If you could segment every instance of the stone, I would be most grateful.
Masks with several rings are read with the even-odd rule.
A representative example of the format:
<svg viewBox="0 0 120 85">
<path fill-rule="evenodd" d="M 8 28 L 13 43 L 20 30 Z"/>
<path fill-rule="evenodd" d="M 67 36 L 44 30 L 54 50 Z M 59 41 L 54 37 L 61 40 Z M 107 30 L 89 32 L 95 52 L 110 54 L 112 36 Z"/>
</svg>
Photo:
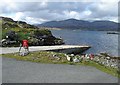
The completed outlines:
<svg viewBox="0 0 120 85">
<path fill-rule="evenodd" d="M 73 60 L 74 64 L 75 63 L 79 62 L 79 59 L 75 57 Z"/>
<path fill-rule="evenodd" d="M 74 55 L 75 54 L 71 54 L 72 58 Z"/>
<path fill-rule="evenodd" d="M 67 54 L 66 56 L 67 60 L 70 61 L 71 57 L 70 58 Z"/>
<path fill-rule="evenodd" d="M 28 52 L 20 52 L 19 54 L 20 56 L 24 56 L 28 55 Z"/>
</svg>

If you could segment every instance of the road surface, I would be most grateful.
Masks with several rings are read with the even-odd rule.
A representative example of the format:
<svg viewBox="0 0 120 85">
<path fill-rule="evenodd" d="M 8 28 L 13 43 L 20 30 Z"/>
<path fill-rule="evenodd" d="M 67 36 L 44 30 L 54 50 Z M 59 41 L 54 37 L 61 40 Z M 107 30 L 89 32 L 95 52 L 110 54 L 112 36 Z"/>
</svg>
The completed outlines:
<svg viewBox="0 0 120 85">
<path fill-rule="evenodd" d="M 85 46 L 75 45 L 58 45 L 54 46 L 33 46 L 29 47 L 29 50 L 32 51 L 37 51 L 48 50 L 52 50 L 65 49 L 77 48 L 81 49 L 85 48 L 89 48 L 89 46 Z M 19 47 L 7 47 L 1 48 L 0 46 L 0 50 L 3 52 L 0 52 L 0 54 L 12 53 L 19 52 Z"/>
<path fill-rule="evenodd" d="M 105 73 L 100 71 L 93 67 L 85 66 L 70 65 L 54 64 L 47 64 L 35 63 L 24 61 L 18 61 L 14 59 L 6 58 L 2 58 L 2 82 L 5 83 L 117 83 L 118 81 L 118 79 L 117 78 Z"/>
</svg>

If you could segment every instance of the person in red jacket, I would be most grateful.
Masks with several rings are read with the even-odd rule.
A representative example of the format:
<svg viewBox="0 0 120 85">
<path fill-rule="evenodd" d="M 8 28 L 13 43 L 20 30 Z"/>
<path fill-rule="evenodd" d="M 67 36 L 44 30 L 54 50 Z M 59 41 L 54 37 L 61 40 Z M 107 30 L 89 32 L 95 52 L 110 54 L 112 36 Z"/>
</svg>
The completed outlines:
<svg viewBox="0 0 120 85">
<path fill-rule="evenodd" d="M 26 49 L 28 49 L 28 40 L 23 40 L 22 43 L 23 47 Z"/>
<path fill-rule="evenodd" d="M 22 40 L 22 44 L 20 44 L 20 46 L 19 53 L 21 49 L 22 46 L 25 50 L 25 51 L 29 52 L 29 49 L 28 40 Z"/>
</svg>

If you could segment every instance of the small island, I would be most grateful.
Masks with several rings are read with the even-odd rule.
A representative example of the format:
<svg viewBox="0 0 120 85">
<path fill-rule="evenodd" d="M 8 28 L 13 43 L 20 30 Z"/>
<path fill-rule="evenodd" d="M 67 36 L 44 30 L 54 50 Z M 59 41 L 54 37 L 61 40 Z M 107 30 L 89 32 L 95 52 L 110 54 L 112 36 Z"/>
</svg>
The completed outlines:
<svg viewBox="0 0 120 85">
<path fill-rule="evenodd" d="M 119 32 L 113 32 L 115 31 L 111 32 L 107 32 L 107 34 L 119 34 Z"/>
</svg>

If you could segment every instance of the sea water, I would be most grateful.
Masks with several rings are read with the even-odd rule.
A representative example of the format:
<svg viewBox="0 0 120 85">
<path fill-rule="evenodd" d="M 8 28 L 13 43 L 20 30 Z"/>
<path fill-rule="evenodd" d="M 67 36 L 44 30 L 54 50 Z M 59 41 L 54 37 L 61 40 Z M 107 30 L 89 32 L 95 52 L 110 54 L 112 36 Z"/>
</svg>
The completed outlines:
<svg viewBox="0 0 120 85">
<path fill-rule="evenodd" d="M 102 52 L 105 52 L 111 55 L 112 56 L 118 56 L 118 34 L 107 34 L 107 31 L 89 31 L 73 30 L 51 30 L 54 36 L 63 38 L 63 39 L 65 43 L 65 44 L 76 45 L 88 45 L 92 47 L 84 53 L 89 53 L 98 54 Z"/>
</svg>

